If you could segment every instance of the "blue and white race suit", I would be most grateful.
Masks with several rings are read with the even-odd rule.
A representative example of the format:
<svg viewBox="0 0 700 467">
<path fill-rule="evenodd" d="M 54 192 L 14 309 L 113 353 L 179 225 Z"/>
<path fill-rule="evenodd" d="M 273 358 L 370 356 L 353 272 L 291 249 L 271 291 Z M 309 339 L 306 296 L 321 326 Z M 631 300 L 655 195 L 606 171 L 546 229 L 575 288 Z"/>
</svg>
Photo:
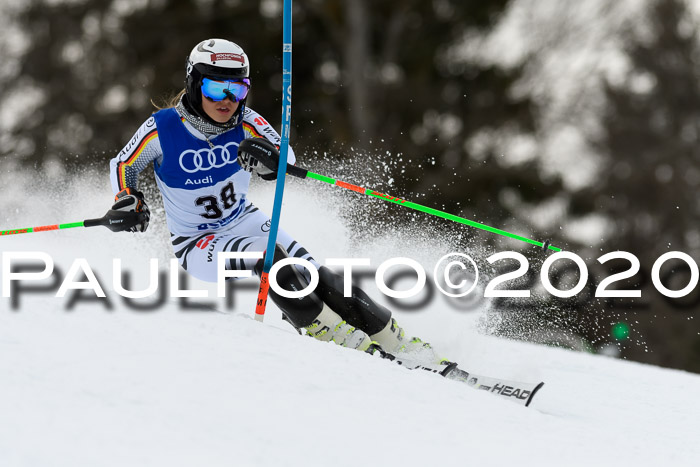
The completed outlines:
<svg viewBox="0 0 700 467">
<path fill-rule="evenodd" d="M 115 194 L 126 188 L 137 188 L 138 173 L 153 163 L 156 181 L 162 197 L 174 252 L 183 268 L 198 279 L 215 283 L 217 279 L 217 256 L 218 252 L 265 251 L 269 228 L 269 217 L 260 211 L 247 198 L 251 174 L 241 168 L 237 161 L 238 144 L 244 139 L 251 137 L 266 138 L 279 147 L 280 137 L 268 122 L 252 109 L 245 108 L 241 124 L 216 136 L 208 136 L 196 129 L 174 108 L 167 108 L 157 112 L 143 123 L 131 140 L 110 163 L 110 179 Z M 318 268 L 317 264 L 305 249 L 281 229 L 276 240 L 291 255 L 309 260 Z M 228 260 L 227 269 L 253 269 L 257 259 Z M 290 164 L 295 163 L 295 156 L 290 147 L 288 159 Z"/>
</svg>

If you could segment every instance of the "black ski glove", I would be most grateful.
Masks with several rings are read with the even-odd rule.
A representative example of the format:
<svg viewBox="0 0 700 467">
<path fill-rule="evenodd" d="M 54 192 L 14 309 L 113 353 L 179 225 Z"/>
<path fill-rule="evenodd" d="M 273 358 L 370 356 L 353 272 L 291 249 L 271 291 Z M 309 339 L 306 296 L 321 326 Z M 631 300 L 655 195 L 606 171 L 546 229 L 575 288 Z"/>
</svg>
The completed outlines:
<svg viewBox="0 0 700 467">
<path fill-rule="evenodd" d="M 279 152 L 277 147 L 271 142 L 265 138 L 249 138 L 244 140 L 239 144 L 238 153 L 238 162 L 245 171 L 257 173 L 263 180 L 276 180 L 277 174 L 279 159 Z"/>
<path fill-rule="evenodd" d="M 115 203 L 105 216 L 109 221 L 108 228 L 113 231 L 145 232 L 149 224 L 150 216 L 150 211 L 141 192 L 131 188 L 126 188 L 118 193 L 115 198 Z"/>
</svg>

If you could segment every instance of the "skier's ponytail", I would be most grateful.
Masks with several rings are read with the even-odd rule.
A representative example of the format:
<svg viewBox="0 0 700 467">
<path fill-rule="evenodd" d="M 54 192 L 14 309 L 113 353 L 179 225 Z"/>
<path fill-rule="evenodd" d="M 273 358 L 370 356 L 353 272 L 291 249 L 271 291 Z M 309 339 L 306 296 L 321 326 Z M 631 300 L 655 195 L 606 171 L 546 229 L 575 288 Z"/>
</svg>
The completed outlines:
<svg viewBox="0 0 700 467">
<path fill-rule="evenodd" d="M 186 91 L 184 88 L 176 94 L 172 96 L 161 99 L 159 103 L 156 102 L 152 99 L 150 100 L 151 104 L 157 109 L 152 113 L 168 108 L 172 108 L 176 107 L 183 95 L 184 95 Z"/>
</svg>

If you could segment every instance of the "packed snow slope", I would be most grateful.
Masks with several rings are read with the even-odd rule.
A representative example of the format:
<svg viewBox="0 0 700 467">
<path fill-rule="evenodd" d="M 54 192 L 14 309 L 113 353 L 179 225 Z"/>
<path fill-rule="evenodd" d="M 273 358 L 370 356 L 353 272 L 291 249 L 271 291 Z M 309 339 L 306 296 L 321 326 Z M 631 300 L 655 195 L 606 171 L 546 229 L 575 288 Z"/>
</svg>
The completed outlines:
<svg viewBox="0 0 700 467">
<path fill-rule="evenodd" d="M 300 336 L 281 320 L 279 311 L 271 305 L 264 325 L 251 320 L 256 284 L 236 290 L 233 308 L 212 298 L 189 300 L 213 305 L 206 310 L 188 311 L 174 298 L 141 311 L 126 305 L 112 287 L 112 258 L 121 258 L 124 270 L 132 273 L 132 289 L 146 288 L 148 258 L 158 259 L 163 270 L 170 256 L 161 213 L 155 212 L 153 228 L 143 235 L 114 234 L 103 228 L 66 230 L 0 238 L 2 252 L 42 251 L 54 258 L 62 281 L 75 258 L 84 258 L 95 273 L 108 299 L 91 299 L 92 291 L 80 291 L 81 299 L 55 298 L 55 277 L 39 283 L 50 291 L 20 291 L 19 304 L 3 297 L 0 302 L 0 466 L 339 466 L 375 465 L 382 466 L 560 465 L 591 466 L 697 465 L 700 461 L 699 375 L 481 335 L 475 325 L 480 312 L 455 311 L 436 297 L 423 311 L 396 314 L 402 325 L 471 372 L 517 380 L 547 382 L 528 408 L 425 372 L 409 371 L 377 358 Z M 446 252 L 438 240 L 426 247 L 419 236 L 396 233 L 372 243 L 356 245 L 326 198 L 333 196 L 331 187 L 309 192 L 308 185 L 291 184 L 287 193 L 282 224 L 320 260 L 330 257 L 369 257 L 375 266 L 388 257 L 409 256 L 428 266 Z M 100 181 L 62 194 L 4 197 L 1 202 L 3 229 L 72 221 L 101 215 L 110 204 L 109 188 Z M 269 187 L 257 186 L 259 206 L 268 208 L 273 194 Z M 214 297 L 216 286 L 190 280 L 187 288 L 206 290 Z"/>
</svg>

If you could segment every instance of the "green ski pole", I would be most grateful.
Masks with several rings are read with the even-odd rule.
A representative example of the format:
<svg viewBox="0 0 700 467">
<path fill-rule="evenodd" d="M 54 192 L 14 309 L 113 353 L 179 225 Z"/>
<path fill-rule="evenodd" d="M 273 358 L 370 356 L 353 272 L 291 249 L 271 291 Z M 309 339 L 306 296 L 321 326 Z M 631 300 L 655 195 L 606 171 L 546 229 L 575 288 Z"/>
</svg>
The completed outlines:
<svg viewBox="0 0 700 467">
<path fill-rule="evenodd" d="M 4 230 L 0 230 L 0 236 L 4 236 L 29 233 L 34 233 L 47 231 L 62 230 L 71 228 L 84 227 L 104 226 L 113 231 L 119 231 L 123 230 L 122 223 L 137 220 L 134 213 L 130 212 L 120 212 L 111 210 L 104 217 L 96 219 L 88 219 L 78 222 L 40 226 L 25 228 Z"/>
<path fill-rule="evenodd" d="M 312 172 L 297 166 L 287 165 L 287 174 L 300 178 L 309 178 L 380 199 L 438 217 L 449 220 L 513 239 L 519 240 L 542 248 L 556 252 L 562 251 L 561 249 L 550 244 L 549 240 L 542 242 L 534 240 L 477 222 L 432 208 L 408 201 L 403 199 L 339 180 Z"/>
</svg>

